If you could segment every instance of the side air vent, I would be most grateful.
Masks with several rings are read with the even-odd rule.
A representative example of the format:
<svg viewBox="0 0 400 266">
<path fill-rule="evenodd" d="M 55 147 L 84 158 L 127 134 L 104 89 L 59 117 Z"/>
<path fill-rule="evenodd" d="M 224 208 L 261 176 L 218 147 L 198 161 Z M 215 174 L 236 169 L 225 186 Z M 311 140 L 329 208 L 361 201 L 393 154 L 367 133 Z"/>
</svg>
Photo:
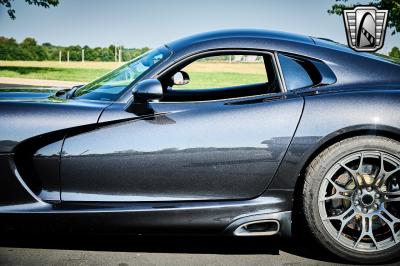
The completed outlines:
<svg viewBox="0 0 400 266">
<path fill-rule="evenodd" d="M 279 221 L 275 220 L 260 220 L 258 221 L 254 221 L 246 223 L 241 225 L 234 231 L 234 235 L 239 236 L 269 236 L 274 235 L 278 233 L 280 229 L 280 225 Z"/>
</svg>

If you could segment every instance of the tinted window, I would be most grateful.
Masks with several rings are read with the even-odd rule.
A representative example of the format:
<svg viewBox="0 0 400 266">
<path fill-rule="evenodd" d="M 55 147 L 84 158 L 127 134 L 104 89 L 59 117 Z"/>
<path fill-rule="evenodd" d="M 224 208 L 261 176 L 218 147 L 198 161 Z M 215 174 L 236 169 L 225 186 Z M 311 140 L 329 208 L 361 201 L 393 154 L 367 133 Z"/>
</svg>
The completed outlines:
<svg viewBox="0 0 400 266">
<path fill-rule="evenodd" d="M 162 101 L 198 101 L 233 98 L 281 92 L 279 81 L 276 77 L 276 73 L 272 57 L 266 54 L 228 53 L 221 51 L 221 53 L 214 52 L 208 56 L 204 56 L 193 61 L 179 63 L 162 77 L 160 79 L 167 92 L 163 95 Z M 175 83 L 173 76 L 180 70 L 186 77 L 187 84 L 183 83 L 179 83 L 179 79 Z"/>
<path fill-rule="evenodd" d="M 208 90 L 260 83 L 267 83 L 268 81 L 264 60 L 262 56 L 252 55 L 224 55 L 207 57 L 195 61 L 183 68 L 182 71 L 189 73 L 190 81 L 187 85 L 172 86 L 173 91 L 174 90 L 207 89 Z"/>
<path fill-rule="evenodd" d="M 285 82 L 287 90 L 292 90 L 307 87 L 314 85 L 312 80 L 310 76 L 304 67 L 301 61 L 281 54 L 279 54 L 279 59 Z"/>
</svg>

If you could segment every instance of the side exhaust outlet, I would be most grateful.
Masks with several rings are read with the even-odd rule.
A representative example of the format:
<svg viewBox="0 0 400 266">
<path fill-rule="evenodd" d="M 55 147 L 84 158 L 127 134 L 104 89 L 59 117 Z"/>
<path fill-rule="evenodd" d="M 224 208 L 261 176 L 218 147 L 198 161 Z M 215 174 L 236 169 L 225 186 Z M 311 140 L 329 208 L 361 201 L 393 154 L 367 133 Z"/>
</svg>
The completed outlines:
<svg viewBox="0 0 400 266">
<path fill-rule="evenodd" d="M 279 233 L 280 229 L 280 225 L 279 221 L 275 220 L 257 220 L 259 221 L 254 221 L 245 223 L 236 228 L 233 233 L 236 236 L 271 236 L 276 234 Z"/>
<path fill-rule="evenodd" d="M 223 234 L 233 236 L 269 236 L 278 235 L 286 238 L 292 235 L 291 231 L 292 227 L 291 211 L 282 211 L 284 212 L 267 213 L 250 215 L 242 217 L 236 219 L 228 225 L 225 229 Z"/>
</svg>

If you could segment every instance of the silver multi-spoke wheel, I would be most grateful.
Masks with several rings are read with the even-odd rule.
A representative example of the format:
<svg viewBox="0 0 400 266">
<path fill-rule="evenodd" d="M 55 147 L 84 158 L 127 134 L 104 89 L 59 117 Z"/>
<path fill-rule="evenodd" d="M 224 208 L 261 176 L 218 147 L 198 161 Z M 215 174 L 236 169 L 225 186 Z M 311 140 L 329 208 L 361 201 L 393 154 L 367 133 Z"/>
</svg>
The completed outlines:
<svg viewBox="0 0 400 266">
<path fill-rule="evenodd" d="M 400 160 L 395 156 L 383 151 L 365 150 L 345 156 L 332 166 L 323 178 L 318 195 L 318 209 L 323 225 L 330 235 L 338 242 L 349 249 L 364 252 L 374 252 L 389 249 L 400 242 Z"/>
</svg>

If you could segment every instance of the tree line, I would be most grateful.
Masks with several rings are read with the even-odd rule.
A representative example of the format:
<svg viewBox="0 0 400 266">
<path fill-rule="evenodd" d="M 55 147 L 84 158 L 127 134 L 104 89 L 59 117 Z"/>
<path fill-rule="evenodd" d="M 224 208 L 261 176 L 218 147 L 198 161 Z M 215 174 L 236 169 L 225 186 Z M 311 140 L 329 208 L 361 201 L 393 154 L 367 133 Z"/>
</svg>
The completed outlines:
<svg viewBox="0 0 400 266">
<path fill-rule="evenodd" d="M 119 60 L 119 49 L 122 49 L 121 56 L 122 61 L 128 61 L 148 51 L 149 47 L 137 48 L 125 48 L 121 46 L 117 47 L 113 45 L 106 47 L 98 47 L 92 48 L 86 45 L 84 46 L 75 45 L 69 46 L 59 46 L 48 43 L 38 44 L 34 38 L 25 38 L 22 42 L 18 43 L 14 38 L 9 38 L 0 36 L 0 60 L 43 61 L 58 61 L 61 52 L 61 61 L 67 61 L 67 54 L 69 54 L 69 61 L 82 61 L 82 49 L 84 49 L 84 57 L 85 61 L 95 61 L 110 62 Z M 400 51 L 398 47 L 393 47 L 389 54 L 392 58 L 400 59 Z"/>
<path fill-rule="evenodd" d="M 92 48 L 86 45 L 84 46 L 75 45 L 69 46 L 59 46 L 48 43 L 38 44 L 36 40 L 30 37 L 26 38 L 21 42 L 19 43 L 13 38 L 9 38 L 0 36 L 0 60 L 12 60 L 35 61 L 54 61 L 59 60 L 60 52 L 61 50 L 61 61 L 67 61 L 68 54 L 70 61 L 82 61 L 82 49 L 84 49 L 84 57 L 85 61 L 103 61 L 103 62 L 119 60 L 119 49 L 121 49 L 122 61 L 128 61 L 148 51 L 149 47 L 137 48 L 125 48 L 121 46 L 117 47 L 113 45 L 106 47 L 98 47 Z"/>
</svg>

